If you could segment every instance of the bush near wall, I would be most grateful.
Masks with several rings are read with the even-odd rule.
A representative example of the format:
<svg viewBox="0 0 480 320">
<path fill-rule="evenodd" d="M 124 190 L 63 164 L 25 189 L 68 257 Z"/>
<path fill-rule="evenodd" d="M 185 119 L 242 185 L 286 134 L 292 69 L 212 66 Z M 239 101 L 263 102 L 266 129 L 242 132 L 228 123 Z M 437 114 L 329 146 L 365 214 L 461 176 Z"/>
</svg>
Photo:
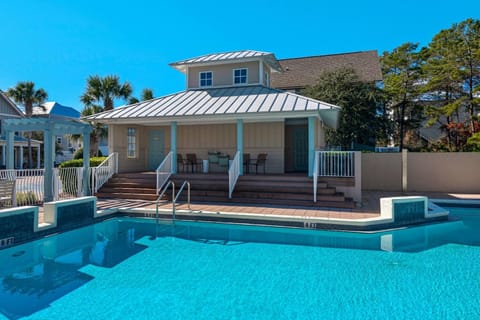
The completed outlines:
<svg viewBox="0 0 480 320">
<path fill-rule="evenodd" d="M 62 163 L 61 163 L 59 167 L 61 168 L 74 167 L 83 167 L 83 159 L 75 159 L 73 160 L 66 161 Z M 90 159 L 90 167 L 95 167 L 102 163 L 106 158 L 107 157 L 93 157 L 91 158 Z"/>
<path fill-rule="evenodd" d="M 63 188 L 64 193 L 67 193 L 76 196 L 78 191 L 78 183 L 76 175 L 70 175 L 66 170 L 60 170 L 59 175 L 62 182 Z M 66 161 L 60 164 L 60 168 L 83 167 L 83 159 L 76 159 L 72 160 Z M 90 160 L 90 167 L 96 167 L 100 165 L 107 157 L 91 157 Z M 90 180 L 90 185 L 92 182 Z"/>
</svg>

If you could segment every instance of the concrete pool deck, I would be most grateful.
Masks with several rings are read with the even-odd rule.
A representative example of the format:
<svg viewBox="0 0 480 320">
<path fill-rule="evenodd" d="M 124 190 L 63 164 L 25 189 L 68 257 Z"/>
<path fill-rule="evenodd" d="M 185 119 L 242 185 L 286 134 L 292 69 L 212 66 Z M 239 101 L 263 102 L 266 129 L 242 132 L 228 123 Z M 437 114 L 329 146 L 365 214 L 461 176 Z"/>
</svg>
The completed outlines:
<svg viewBox="0 0 480 320">
<path fill-rule="evenodd" d="M 282 216 L 292 216 L 300 218 L 318 218 L 356 220 L 380 217 L 380 198 L 387 197 L 412 196 L 426 196 L 432 200 L 439 199 L 462 200 L 480 200 L 480 194 L 431 193 L 407 192 L 409 193 L 376 191 L 363 191 L 362 205 L 352 209 L 346 209 L 324 208 L 273 206 L 269 205 L 228 203 L 191 203 L 191 210 L 195 212 L 207 212 L 221 214 L 244 214 Z M 155 201 L 127 200 L 113 200 L 103 199 L 97 201 L 97 210 L 104 210 L 112 209 L 123 210 L 130 210 L 150 212 L 155 209 Z M 172 203 L 165 203 L 158 207 L 163 211 L 167 210 L 171 211 Z M 187 210 L 187 204 L 181 203 L 177 207 L 177 211 Z"/>
</svg>

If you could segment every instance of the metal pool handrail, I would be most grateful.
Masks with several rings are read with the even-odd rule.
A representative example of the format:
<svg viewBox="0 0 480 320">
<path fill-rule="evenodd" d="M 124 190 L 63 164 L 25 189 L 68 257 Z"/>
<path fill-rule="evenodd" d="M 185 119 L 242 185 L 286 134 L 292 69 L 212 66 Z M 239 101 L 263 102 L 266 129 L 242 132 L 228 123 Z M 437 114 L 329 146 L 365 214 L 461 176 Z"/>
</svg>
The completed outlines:
<svg viewBox="0 0 480 320">
<path fill-rule="evenodd" d="M 173 207 L 172 211 L 173 221 L 175 221 L 175 184 L 171 179 L 165 186 L 159 196 L 156 201 L 156 222 L 158 226 L 159 212 L 159 210 L 158 209 L 160 200 L 161 200 L 165 193 L 168 189 L 171 184 L 172 188 L 172 201 Z"/>
<path fill-rule="evenodd" d="M 173 201 L 174 210 L 173 217 L 175 219 L 175 210 L 176 203 L 183 190 L 186 184 L 187 186 L 187 206 L 188 210 L 191 210 L 190 205 L 190 185 L 189 181 L 185 180 L 177 193 L 177 194 L 174 200 Z"/>
</svg>

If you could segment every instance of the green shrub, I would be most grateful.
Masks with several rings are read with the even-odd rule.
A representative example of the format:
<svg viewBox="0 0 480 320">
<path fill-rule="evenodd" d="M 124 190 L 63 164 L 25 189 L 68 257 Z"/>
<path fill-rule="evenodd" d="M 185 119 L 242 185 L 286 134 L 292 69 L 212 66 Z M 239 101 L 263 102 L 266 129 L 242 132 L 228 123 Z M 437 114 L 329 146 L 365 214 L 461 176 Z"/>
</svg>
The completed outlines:
<svg viewBox="0 0 480 320">
<path fill-rule="evenodd" d="M 59 167 L 61 168 L 74 167 L 83 167 L 83 159 L 75 159 L 73 160 L 66 161 L 62 163 L 61 163 Z M 107 157 L 93 157 L 91 158 L 90 159 L 90 167 L 95 167 L 101 164 L 106 158 Z"/>
<path fill-rule="evenodd" d="M 17 206 L 21 206 L 28 205 L 36 204 L 38 201 L 37 197 L 36 196 L 32 191 L 27 191 L 29 192 L 20 192 L 16 194 Z"/>
<path fill-rule="evenodd" d="M 83 148 L 81 148 L 77 150 L 74 154 L 73 159 L 83 159 Z M 102 150 L 98 150 L 98 157 L 103 157 L 103 155 L 101 151 Z"/>
</svg>

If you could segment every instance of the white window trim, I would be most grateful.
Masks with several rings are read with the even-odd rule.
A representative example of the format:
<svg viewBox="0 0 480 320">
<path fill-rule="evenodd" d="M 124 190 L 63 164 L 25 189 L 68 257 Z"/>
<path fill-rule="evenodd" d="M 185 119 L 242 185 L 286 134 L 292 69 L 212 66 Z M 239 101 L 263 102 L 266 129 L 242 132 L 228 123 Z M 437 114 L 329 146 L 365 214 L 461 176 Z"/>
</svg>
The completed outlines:
<svg viewBox="0 0 480 320">
<path fill-rule="evenodd" d="M 133 127 L 128 127 L 127 130 L 127 158 L 130 159 L 136 159 L 137 157 L 137 129 Z M 133 156 L 130 156 L 129 151 L 130 144 L 129 140 L 130 134 L 129 136 L 130 130 L 131 129 L 133 129 L 134 145 L 134 152 Z"/>
<path fill-rule="evenodd" d="M 213 72 L 211 71 L 200 71 L 198 75 L 198 87 L 200 88 L 213 87 Z M 210 73 L 211 75 L 211 80 L 212 84 L 211 85 L 207 85 L 203 86 L 201 84 L 201 74 L 203 73 Z"/>
<path fill-rule="evenodd" d="M 248 73 L 248 68 L 237 68 L 232 70 L 232 84 L 235 85 L 244 85 L 249 83 L 248 81 L 248 77 L 249 71 Z M 235 83 L 235 71 L 237 71 L 238 70 L 246 70 L 246 82 L 244 83 Z"/>
</svg>

